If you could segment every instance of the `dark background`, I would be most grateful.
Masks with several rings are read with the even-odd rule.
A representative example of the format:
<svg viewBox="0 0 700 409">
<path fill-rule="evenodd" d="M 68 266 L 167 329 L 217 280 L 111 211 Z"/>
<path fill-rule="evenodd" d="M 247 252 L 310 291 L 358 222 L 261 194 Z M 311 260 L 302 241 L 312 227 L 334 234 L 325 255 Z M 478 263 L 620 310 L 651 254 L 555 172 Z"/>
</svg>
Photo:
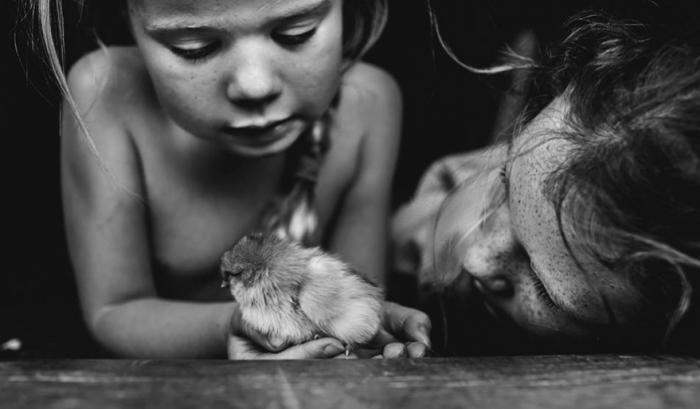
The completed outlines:
<svg viewBox="0 0 700 409">
<path fill-rule="evenodd" d="M 0 357 L 91 357 L 100 354 L 82 325 L 63 233 L 59 178 L 58 93 L 44 74 L 41 60 L 32 54 L 23 31 L 30 27 L 30 22 L 24 21 L 16 0 L 2 1 L 2 23 L 0 65 L 4 84 L 0 101 L 0 142 L 4 153 L 2 174 L 3 200 L 3 263 L 0 272 L 0 344 L 13 337 L 23 341 L 20 352 L 0 352 Z M 390 19 L 384 35 L 366 59 L 393 73 L 402 88 L 404 99 L 404 132 L 394 188 L 394 207 L 409 199 L 420 175 L 430 162 L 445 154 L 477 148 L 488 143 L 502 94 L 509 83 L 508 77 L 482 77 L 466 72 L 448 59 L 435 40 L 425 0 L 390 0 Z M 596 6 L 626 15 L 658 18 L 662 14 L 647 1 L 592 1 L 432 0 L 443 35 L 461 59 L 474 66 L 487 66 L 497 61 L 500 50 L 524 28 L 531 27 L 543 41 L 549 38 L 566 16 L 580 8 Z M 87 22 L 78 23 L 75 10 L 68 6 L 67 59 L 68 65 L 93 46 Z M 109 9 L 106 14 L 114 24 L 98 34 L 107 42 L 123 40 L 115 13 Z"/>
</svg>

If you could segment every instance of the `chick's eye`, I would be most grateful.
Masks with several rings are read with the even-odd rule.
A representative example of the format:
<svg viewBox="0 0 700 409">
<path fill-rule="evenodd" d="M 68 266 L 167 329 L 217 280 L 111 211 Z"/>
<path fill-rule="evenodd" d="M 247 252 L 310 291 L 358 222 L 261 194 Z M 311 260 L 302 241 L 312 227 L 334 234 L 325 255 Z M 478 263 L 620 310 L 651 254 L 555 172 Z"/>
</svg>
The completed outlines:
<svg viewBox="0 0 700 409">
<path fill-rule="evenodd" d="M 202 43 L 184 44 L 175 46 L 175 45 L 169 47 L 172 52 L 183 59 L 194 62 L 206 58 L 215 52 L 219 46 L 218 42 L 212 42 L 210 43 Z"/>
<path fill-rule="evenodd" d="M 316 27 L 310 28 L 305 27 L 303 28 L 298 28 L 278 31 L 271 34 L 272 38 L 278 43 L 285 46 L 295 46 L 300 45 L 306 42 L 312 38 L 316 31 Z"/>
</svg>

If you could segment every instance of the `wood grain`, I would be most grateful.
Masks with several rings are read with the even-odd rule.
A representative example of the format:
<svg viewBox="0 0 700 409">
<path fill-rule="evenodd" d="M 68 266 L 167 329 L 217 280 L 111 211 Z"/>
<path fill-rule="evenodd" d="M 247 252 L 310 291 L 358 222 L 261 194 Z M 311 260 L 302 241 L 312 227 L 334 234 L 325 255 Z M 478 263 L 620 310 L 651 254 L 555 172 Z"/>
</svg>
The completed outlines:
<svg viewBox="0 0 700 409">
<path fill-rule="evenodd" d="M 700 359 L 668 356 L 606 356 L 533 356 L 423 359 L 417 360 L 240 361 L 236 362 L 221 361 L 77 360 L 0 362 L 0 408 L 264 408 L 269 409 L 328 408 L 534 408 L 692 408 L 700 408 Z"/>
</svg>

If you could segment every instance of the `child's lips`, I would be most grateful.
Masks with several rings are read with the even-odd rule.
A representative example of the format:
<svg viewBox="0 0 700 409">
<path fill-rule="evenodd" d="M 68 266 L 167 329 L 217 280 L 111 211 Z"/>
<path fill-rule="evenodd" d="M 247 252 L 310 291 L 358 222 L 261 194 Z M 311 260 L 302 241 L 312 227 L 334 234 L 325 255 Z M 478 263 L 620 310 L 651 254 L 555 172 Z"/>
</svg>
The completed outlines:
<svg viewBox="0 0 700 409">
<path fill-rule="evenodd" d="M 257 125 L 237 127 L 227 126 L 223 128 L 223 132 L 239 141 L 252 146 L 262 146 L 273 143 L 278 140 L 283 138 L 290 132 L 294 130 L 295 124 L 300 121 L 292 116 L 284 119 L 265 123 L 261 125 Z"/>
<path fill-rule="evenodd" d="M 288 117 L 283 119 L 277 120 L 273 120 L 257 124 L 253 124 L 240 126 L 233 126 L 233 125 L 224 127 L 228 133 L 245 135 L 247 134 L 252 136 L 262 134 L 268 132 L 273 129 L 277 126 L 286 122 L 292 118 Z"/>
</svg>

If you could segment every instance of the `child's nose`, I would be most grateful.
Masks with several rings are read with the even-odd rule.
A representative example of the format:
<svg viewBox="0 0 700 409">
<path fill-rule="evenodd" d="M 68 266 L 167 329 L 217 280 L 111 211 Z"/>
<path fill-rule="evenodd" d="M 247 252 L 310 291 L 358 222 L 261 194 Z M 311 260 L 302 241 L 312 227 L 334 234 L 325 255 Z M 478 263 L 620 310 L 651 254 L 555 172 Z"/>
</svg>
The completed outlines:
<svg viewBox="0 0 700 409">
<path fill-rule="evenodd" d="M 257 47 L 247 47 L 247 49 L 237 53 L 232 63 L 231 74 L 227 87 L 227 95 L 230 101 L 242 108 L 249 109 L 256 109 L 269 103 L 277 98 L 281 93 L 282 85 L 273 60 Z"/>
</svg>

